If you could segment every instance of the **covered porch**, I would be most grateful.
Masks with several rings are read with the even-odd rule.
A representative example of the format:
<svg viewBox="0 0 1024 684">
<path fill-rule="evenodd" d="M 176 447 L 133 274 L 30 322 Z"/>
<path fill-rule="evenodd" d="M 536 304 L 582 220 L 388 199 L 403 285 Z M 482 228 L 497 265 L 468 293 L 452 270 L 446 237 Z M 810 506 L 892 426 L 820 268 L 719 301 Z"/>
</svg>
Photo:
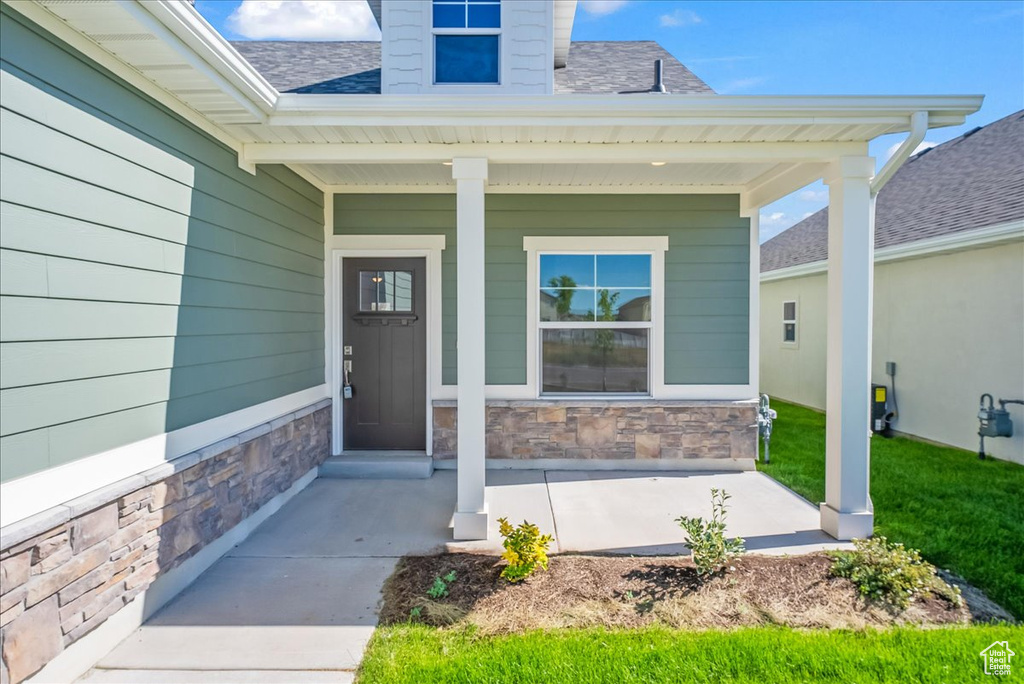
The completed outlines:
<svg viewBox="0 0 1024 684">
<path fill-rule="evenodd" d="M 354 480 L 318 479 L 203 575 L 180 596 L 107 655 L 83 681 L 93 683 L 160 681 L 232 681 L 299 682 L 351 681 L 377 623 L 376 605 L 381 587 L 401 557 L 447 551 L 497 554 L 501 550 L 495 524 L 487 541 L 452 542 L 452 512 L 456 497 L 455 473 L 439 471 L 427 480 Z M 734 495 L 728 534 L 743 536 L 749 551 L 764 554 L 800 554 L 842 546 L 818 529 L 818 512 L 808 502 L 762 473 L 671 473 L 490 470 L 484 499 L 494 515 L 530 520 L 556 536 L 552 551 L 656 556 L 686 553 L 676 516 L 710 514 L 709 487 L 723 487 Z"/>
<path fill-rule="evenodd" d="M 735 198 L 734 216 L 747 222 L 745 374 L 740 379 L 670 382 L 663 368 L 673 353 L 658 330 L 667 295 L 658 295 L 658 252 L 669 249 L 667 236 L 660 247 L 649 231 L 632 232 L 625 226 L 615 240 L 636 242 L 653 255 L 651 383 L 641 397 L 647 403 L 706 402 L 712 407 L 749 407 L 758 394 L 758 217 L 760 208 L 820 178 L 829 186 L 828 407 L 826 496 L 819 513 L 819 527 L 837 540 L 871 535 L 873 519 L 869 490 L 869 388 L 874 194 L 909 155 L 928 127 L 960 124 L 975 105 L 973 98 L 778 98 L 710 97 L 613 99 L 598 97 L 521 98 L 499 102 L 468 98 L 457 103 L 421 97 L 414 117 L 402 102 L 385 97 L 348 100 L 284 95 L 266 124 L 248 127 L 239 163 L 251 167 L 264 163 L 287 163 L 324 186 L 327 194 L 327 272 L 338 278 L 341 255 L 362 255 L 370 245 L 387 247 L 396 257 L 421 253 L 438 264 L 443 250 L 455 256 L 458 287 L 454 299 L 457 346 L 450 361 L 458 370 L 458 382 L 442 381 L 440 329 L 428 333 L 428 394 L 427 455 L 431 454 L 437 402 L 447 402 L 457 459 L 457 489 L 453 533 L 456 540 L 487 539 L 492 521 L 484 481 L 495 447 L 488 436 L 489 402 L 537 402 L 537 411 L 554 399 L 537 380 L 538 354 L 529 280 L 525 294 L 529 326 L 525 380 L 517 385 L 488 383 L 485 287 L 465 285 L 486 282 L 487 198 L 499 195 L 600 197 L 619 196 L 725 196 Z M 350 194 L 378 197 L 383 205 L 396 194 L 455 195 L 454 248 L 425 236 L 337 234 L 339 200 Z M 331 325 L 335 426 L 344 425 L 346 356 L 340 352 L 342 325 Z M 877 176 L 866 144 L 876 136 L 907 130 L 909 138 Z M 554 249 L 600 251 L 608 237 L 577 232 Z M 337 284 L 328 275 L 325 293 L 329 313 L 337 304 Z M 441 308 L 440 290 L 428 298 L 427 307 Z M 334 453 L 343 452 L 343 439 L 335 432 Z M 579 395 L 600 404 L 617 398 Z M 532 256 L 531 239 L 528 235 L 522 247 Z M 558 241 L 556 228 L 542 239 Z M 681 470 L 697 466 L 679 460 Z M 641 443 L 631 434 L 637 454 Z"/>
</svg>

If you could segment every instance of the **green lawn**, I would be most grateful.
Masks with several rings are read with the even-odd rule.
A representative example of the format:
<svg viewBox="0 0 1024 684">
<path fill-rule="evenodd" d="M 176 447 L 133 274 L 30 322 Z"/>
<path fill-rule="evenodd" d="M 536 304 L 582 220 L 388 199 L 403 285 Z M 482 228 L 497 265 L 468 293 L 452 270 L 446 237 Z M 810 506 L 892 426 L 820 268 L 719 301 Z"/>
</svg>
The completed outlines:
<svg viewBox="0 0 1024 684">
<path fill-rule="evenodd" d="M 633 630 L 563 630 L 494 637 L 477 636 L 469 629 L 443 630 L 412 624 L 378 628 L 370 644 L 360 671 L 359 684 L 415 682 L 485 683 L 546 682 L 602 683 L 661 682 L 968 682 L 993 680 L 984 675 L 979 652 L 995 640 L 1008 640 L 1019 655 L 1024 647 L 1024 627 L 992 626 L 922 630 L 909 628 L 860 632 L 763 628 L 728 631 L 682 631 L 656 627 Z M 974 453 L 902 439 L 872 438 L 872 478 L 877 533 L 920 549 L 929 561 L 958 572 L 1020 618 L 1024 612 L 1024 467 L 999 461 L 979 461 Z M 772 464 L 758 467 L 816 503 L 824 497 L 824 415 L 779 401 L 772 447 Z M 1024 655 L 1012 661 L 1015 682 L 1024 670 Z"/>
<path fill-rule="evenodd" d="M 872 440 L 871 493 L 875 511 L 875 532 L 919 550 L 933 564 L 956 571 L 1018 617 L 1024 619 L 1024 466 L 987 459 L 981 462 L 975 453 L 897 437 L 890 439 L 874 436 Z M 816 503 L 824 499 L 824 414 L 781 402 L 772 402 L 779 413 L 772 436 L 771 463 L 758 468 Z"/>
<path fill-rule="evenodd" d="M 471 632 L 407 625 L 379 629 L 372 640 L 360 672 L 359 684 L 420 684 L 425 682 L 513 684 L 531 682 L 588 683 L 715 682 L 840 682 L 844 684 L 890 682 L 980 682 L 993 679 L 984 675 L 980 651 L 996 640 L 1009 640 L 1011 647 L 1024 643 L 1024 627 L 983 627 L 925 630 L 905 629 L 861 632 L 799 631 L 777 628 L 692 632 L 675 631 L 662 628 L 610 631 L 597 629 L 536 632 L 504 637 L 475 637 Z M 1017 679 L 1017 662 L 1010 662 L 1014 669 L 1011 679 Z"/>
</svg>

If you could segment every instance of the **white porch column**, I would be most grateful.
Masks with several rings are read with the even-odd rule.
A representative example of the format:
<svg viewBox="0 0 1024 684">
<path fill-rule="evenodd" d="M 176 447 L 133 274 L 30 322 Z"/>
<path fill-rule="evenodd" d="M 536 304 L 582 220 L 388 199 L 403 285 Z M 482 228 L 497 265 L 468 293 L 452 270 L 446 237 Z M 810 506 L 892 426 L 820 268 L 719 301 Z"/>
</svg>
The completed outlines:
<svg viewBox="0 0 1024 684">
<path fill-rule="evenodd" d="M 874 173 L 874 159 L 869 157 L 842 157 L 833 164 L 826 179 L 829 190 L 827 303 L 826 474 L 826 501 L 820 505 L 821 526 L 824 531 L 840 540 L 870 537 L 873 529 L 873 509 L 869 493 L 870 370 L 871 366 L 874 230 L 874 201 L 868 184 Z"/>
<path fill-rule="evenodd" d="M 454 538 L 458 540 L 487 539 L 487 511 L 485 497 L 485 381 L 484 275 L 485 255 L 484 221 L 485 217 L 485 188 L 488 172 L 488 161 L 483 158 L 455 158 L 451 169 L 457 186 L 457 362 L 458 366 L 457 409 L 457 505 L 454 517 Z"/>
</svg>

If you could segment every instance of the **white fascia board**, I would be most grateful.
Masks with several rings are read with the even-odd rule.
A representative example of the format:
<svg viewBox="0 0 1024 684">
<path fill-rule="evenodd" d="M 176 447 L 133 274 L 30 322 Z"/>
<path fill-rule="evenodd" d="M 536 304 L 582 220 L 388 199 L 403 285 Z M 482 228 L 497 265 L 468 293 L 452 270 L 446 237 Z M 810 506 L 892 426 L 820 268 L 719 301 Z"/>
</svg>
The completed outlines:
<svg viewBox="0 0 1024 684">
<path fill-rule="evenodd" d="M 126 8 L 142 8 L 155 18 L 196 55 L 209 65 L 239 91 L 264 117 L 272 111 L 279 96 L 278 91 L 238 53 L 236 49 L 201 16 L 190 3 L 173 0 L 149 0 L 145 2 L 124 3 Z"/>
<path fill-rule="evenodd" d="M 993 246 L 1024 239 L 1024 219 L 973 230 L 886 247 L 875 250 L 875 264 L 886 263 L 938 255 L 945 253 Z M 766 272 L 760 275 L 760 282 L 770 282 L 827 273 L 827 261 L 822 260 Z"/>
<path fill-rule="evenodd" d="M 487 194 L 528 194 L 532 195 L 545 194 L 681 194 L 740 194 L 745 191 L 745 186 L 735 185 L 602 185 L 489 185 L 487 187 Z M 454 194 L 456 189 L 454 184 L 442 185 L 365 185 L 352 184 L 325 186 L 325 191 L 338 194 Z"/>
<path fill-rule="evenodd" d="M 395 144 L 358 143 L 352 144 L 308 143 L 248 143 L 243 146 L 242 156 L 245 162 L 254 164 L 275 163 L 313 164 L 324 163 L 358 164 L 365 163 L 441 163 L 457 157 L 487 158 L 490 163 L 611 163 L 649 163 L 653 160 L 684 163 L 711 162 L 754 163 L 777 162 L 823 162 L 843 156 L 863 156 L 866 150 L 865 142 L 729 142 L 725 143 L 628 143 L 606 144 L 571 143 L 465 143 L 443 144 L 421 143 Z"/>
<path fill-rule="evenodd" d="M 212 121 L 143 75 L 138 71 L 98 45 L 51 12 L 34 2 L 13 2 L 2 0 L 5 5 L 17 11 L 31 21 L 69 45 L 137 89 L 231 149 L 241 152 L 241 143 L 218 124 Z"/>
<path fill-rule="evenodd" d="M 567 116 L 580 125 L 612 125 L 616 123 L 641 122 L 647 125 L 715 125 L 720 126 L 770 124 L 851 125 L 868 123 L 892 125 L 892 132 L 909 131 L 911 115 L 920 111 L 929 111 L 931 127 L 958 125 L 980 108 L 983 96 L 746 96 L 653 94 L 628 96 L 575 94 L 557 95 L 464 95 L 457 97 L 442 95 L 371 95 L 281 94 L 269 123 L 276 125 L 546 125 L 564 125 Z"/>
</svg>

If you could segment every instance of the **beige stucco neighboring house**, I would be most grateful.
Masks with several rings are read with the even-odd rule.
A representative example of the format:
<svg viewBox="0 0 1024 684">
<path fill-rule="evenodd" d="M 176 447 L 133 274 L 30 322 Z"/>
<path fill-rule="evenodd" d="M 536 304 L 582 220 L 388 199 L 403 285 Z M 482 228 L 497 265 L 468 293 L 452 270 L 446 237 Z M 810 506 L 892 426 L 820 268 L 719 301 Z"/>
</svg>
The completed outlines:
<svg viewBox="0 0 1024 684">
<path fill-rule="evenodd" d="M 897 414 L 893 427 L 900 432 L 972 450 L 978 449 L 978 405 L 983 392 L 1004 399 L 1024 399 L 1024 112 L 1018 112 L 911 157 L 877 197 L 873 314 L 872 382 L 894 387 L 885 364 L 894 361 Z M 761 246 L 761 389 L 774 397 L 821 409 L 826 405 L 826 265 L 828 209 L 823 209 Z M 1024 406 L 1008 405 L 1015 436 L 985 440 L 986 454 L 1024 464 Z"/>
</svg>

